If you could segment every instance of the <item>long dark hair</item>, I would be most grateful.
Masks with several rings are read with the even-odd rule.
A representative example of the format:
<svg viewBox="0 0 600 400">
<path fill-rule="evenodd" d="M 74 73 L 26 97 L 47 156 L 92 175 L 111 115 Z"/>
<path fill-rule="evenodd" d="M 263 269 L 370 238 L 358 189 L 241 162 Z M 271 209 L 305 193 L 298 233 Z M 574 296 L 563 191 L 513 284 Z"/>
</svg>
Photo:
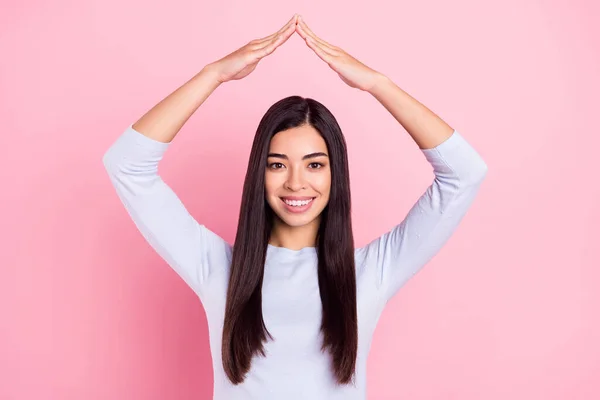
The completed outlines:
<svg viewBox="0 0 600 400">
<path fill-rule="evenodd" d="M 318 277 L 322 309 L 321 331 L 323 335 L 322 351 L 329 350 L 337 382 L 341 384 L 348 384 L 354 376 L 358 343 L 354 244 L 351 220 L 351 203 L 348 161 L 346 145 L 341 129 L 331 112 L 316 100 L 299 96 L 290 96 L 279 101 L 271 106 L 260 121 L 253 143 L 244 184 L 238 227 L 232 254 L 231 270 L 228 287 L 222 339 L 222 357 L 224 370 L 232 383 L 238 384 L 244 381 L 246 374 L 250 369 L 252 357 L 256 354 L 265 355 L 263 344 L 269 338 L 273 340 L 264 323 L 262 311 L 262 287 L 267 249 L 273 223 L 274 214 L 265 197 L 265 172 L 270 141 L 277 132 L 308 124 L 315 128 L 322 136 L 328 148 L 331 174 L 330 200 L 322 212 L 316 242 L 318 261 Z"/>
</svg>

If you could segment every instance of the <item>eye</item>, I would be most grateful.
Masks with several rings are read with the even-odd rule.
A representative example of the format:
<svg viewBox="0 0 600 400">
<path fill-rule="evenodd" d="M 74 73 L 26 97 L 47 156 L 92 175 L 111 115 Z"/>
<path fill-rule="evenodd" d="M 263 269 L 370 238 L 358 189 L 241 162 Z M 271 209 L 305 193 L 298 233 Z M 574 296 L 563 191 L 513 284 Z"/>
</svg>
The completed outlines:
<svg viewBox="0 0 600 400">
<path fill-rule="evenodd" d="M 316 162 L 312 162 L 314 163 L 310 163 L 309 166 L 311 166 L 312 169 L 319 169 L 323 167 L 324 165 L 322 163 Z"/>
<path fill-rule="evenodd" d="M 284 166 L 282 165 L 284 164 L 277 162 L 273 163 L 270 163 L 268 166 L 269 168 L 274 169 L 279 169 Z"/>
</svg>

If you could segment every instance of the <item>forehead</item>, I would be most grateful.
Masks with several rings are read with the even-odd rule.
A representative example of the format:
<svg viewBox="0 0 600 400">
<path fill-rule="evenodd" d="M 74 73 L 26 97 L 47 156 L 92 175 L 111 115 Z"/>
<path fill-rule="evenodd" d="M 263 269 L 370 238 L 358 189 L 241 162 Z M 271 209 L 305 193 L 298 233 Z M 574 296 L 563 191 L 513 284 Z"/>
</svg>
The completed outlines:
<svg viewBox="0 0 600 400">
<path fill-rule="evenodd" d="M 269 152 L 286 154 L 290 157 L 297 155 L 301 157 L 307 154 L 315 152 L 323 152 L 328 154 L 326 144 L 323 138 L 315 128 L 309 125 L 305 125 L 278 132 L 273 137 L 270 143 Z"/>
</svg>

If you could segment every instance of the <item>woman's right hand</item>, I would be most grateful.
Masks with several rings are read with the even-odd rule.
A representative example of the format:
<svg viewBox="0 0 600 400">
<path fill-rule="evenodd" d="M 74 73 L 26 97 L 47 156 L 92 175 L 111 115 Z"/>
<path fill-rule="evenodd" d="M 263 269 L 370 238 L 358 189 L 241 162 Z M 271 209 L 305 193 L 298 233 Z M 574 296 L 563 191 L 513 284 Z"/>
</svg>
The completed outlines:
<svg viewBox="0 0 600 400">
<path fill-rule="evenodd" d="M 223 83 L 232 80 L 238 80 L 244 78 L 254 70 L 261 59 L 270 54 L 278 47 L 286 41 L 295 31 L 298 14 L 295 14 L 290 21 L 277 32 L 264 38 L 252 40 L 247 44 L 239 49 L 217 61 L 216 61 L 207 66 L 216 74 L 218 82 Z"/>
</svg>

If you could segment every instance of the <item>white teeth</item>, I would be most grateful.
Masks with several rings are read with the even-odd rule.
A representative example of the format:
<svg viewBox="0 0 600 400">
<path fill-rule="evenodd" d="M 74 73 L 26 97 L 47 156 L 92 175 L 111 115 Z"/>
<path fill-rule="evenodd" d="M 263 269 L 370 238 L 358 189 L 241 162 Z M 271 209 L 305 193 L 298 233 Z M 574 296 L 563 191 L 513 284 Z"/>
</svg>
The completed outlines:
<svg viewBox="0 0 600 400">
<path fill-rule="evenodd" d="M 301 201 L 297 200 L 290 200 L 284 199 L 284 202 L 289 205 L 292 206 L 302 206 L 306 205 L 312 201 L 314 199 L 305 200 Z"/>
</svg>

